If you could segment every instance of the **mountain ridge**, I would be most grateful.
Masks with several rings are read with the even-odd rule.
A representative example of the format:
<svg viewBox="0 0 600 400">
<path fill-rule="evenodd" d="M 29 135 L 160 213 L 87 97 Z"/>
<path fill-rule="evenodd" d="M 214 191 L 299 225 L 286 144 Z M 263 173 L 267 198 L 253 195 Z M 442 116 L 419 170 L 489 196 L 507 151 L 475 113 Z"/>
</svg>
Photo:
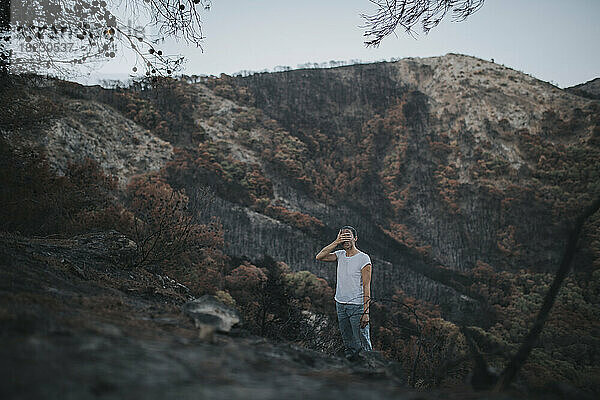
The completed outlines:
<svg viewBox="0 0 600 400">
<path fill-rule="evenodd" d="M 586 82 L 566 88 L 565 90 L 569 91 L 577 95 L 585 97 L 591 99 L 600 100 L 600 78 L 595 78 Z"/>
</svg>

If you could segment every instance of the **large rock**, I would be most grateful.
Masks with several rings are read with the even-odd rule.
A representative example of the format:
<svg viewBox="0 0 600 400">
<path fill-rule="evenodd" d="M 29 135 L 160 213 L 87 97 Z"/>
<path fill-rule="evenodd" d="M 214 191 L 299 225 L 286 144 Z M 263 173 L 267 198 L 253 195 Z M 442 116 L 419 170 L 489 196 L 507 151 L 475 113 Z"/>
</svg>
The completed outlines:
<svg viewBox="0 0 600 400">
<path fill-rule="evenodd" d="M 188 315 L 194 320 L 196 327 L 200 329 L 199 335 L 201 339 L 213 340 L 215 331 L 224 332 L 226 333 L 230 331 L 232 326 L 240 322 L 240 317 L 237 310 L 221 302 L 216 296 L 210 295 L 204 295 L 204 296 L 184 304 L 183 309 L 184 313 Z"/>
</svg>

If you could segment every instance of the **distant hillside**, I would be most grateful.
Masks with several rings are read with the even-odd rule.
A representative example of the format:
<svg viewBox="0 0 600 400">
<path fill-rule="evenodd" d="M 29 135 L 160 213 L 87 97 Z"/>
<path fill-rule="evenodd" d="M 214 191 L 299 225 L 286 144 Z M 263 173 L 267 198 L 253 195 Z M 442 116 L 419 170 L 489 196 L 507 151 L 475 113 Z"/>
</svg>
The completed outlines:
<svg viewBox="0 0 600 400">
<path fill-rule="evenodd" d="M 600 78 L 596 78 L 587 82 L 564 89 L 578 95 L 591 99 L 600 100 Z"/>
<path fill-rule="evenodd" d="M 295 270 L 308 269 L 334 283 L 335 269 L 313 259 L 315 253 L 334 239 L 337 227 L 349 223 L 359 230 L 358 248 L 370 254 L 374 265 L 374 289 L 376 296 L 389 296 L 398 287 L 415 297 L 441 304 L 448 316 L 461 319 L 475 304 L 462 273 L 484 262 L 497 270 L 555 270 L 561 255 L 570 220 L 600 192 L 600 102 L 580 97 L 512 69 L 470 56 L 451 54 L 441 57 L 403 59 L 399 61 L 259 74 L 243 77 L 202 78 L 170 82 L 156 87 L 109 90 L 56 81 L 30 97 L 32 104 L 46 96 L 64 109 L 37 137 L 59 169 L 69 159 L 93 158 L 125 184 L 133 174 L 165 167 L 171 184 L 176 187 L 213 186 L 219 197 L 209 210 L 223 222 L 228 254 L 256 258 L 265 253 L 284 261 Z M 600 259 L 597 218 L 586 228 L 575 269 L 590 272 Z"/>
</svg>

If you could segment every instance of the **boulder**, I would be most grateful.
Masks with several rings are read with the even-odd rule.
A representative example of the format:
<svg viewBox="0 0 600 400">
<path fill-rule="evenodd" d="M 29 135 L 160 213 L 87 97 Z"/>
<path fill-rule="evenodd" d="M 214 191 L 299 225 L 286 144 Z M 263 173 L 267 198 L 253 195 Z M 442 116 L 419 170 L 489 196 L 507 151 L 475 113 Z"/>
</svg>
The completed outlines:
<svg viewBox="0 0 600 400">
<path fill-rule="evenodd" d="M 183 309 L 184 313 L 193 319 L 197 328 L 200 328 L 200 334 L 201 338 L 212 338 L 214 332 L 217 331 L 226 333 L 230 331 L 232 326 L 240 322 L 240 317 L 237 310 L 227 305 L 213 295 L 204 295 L 201 297 L 188 302 L 183 305 Z"/>
</svg>

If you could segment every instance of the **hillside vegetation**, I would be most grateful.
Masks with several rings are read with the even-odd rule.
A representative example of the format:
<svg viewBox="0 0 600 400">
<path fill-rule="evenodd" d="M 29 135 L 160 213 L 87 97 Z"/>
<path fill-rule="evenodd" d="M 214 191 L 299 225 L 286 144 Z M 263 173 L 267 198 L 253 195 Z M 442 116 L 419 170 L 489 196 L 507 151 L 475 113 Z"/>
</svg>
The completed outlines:
<svg viewBox="0 0 600 400">
<path fill-rule="evenodd" d="M 313 255 L 334 239 L 338 226 L 348 223 L 358 228 L 358 247 L 373 259 L 373 305 L 371 334 L 374 347 L 388 359 L 401 362 L 409 385 L 428 388 L 460 385 L 473 365 L 459 325 L 466 324 L 492 366 L 501 369 L 528 331 L 560 261 L 572 222 L 600 193 L 600 102 L 562 90 L 512 69 L 469 56 L 450 54 L 440 57 L 240 76 L 189 77 L 141 83 L 128 88 L 105 89 L 40 78 L 14 81 L 1 95 L 12 111 L 2 117 L 1 170 L 3 231 L 25 237 L 54 235 L 63 239 L 92 232 L 118 231 L 134 242 L 136 250 L 118 268 L 168 276 L 187 288 L 189 297 L 212 293 L 242 311 L 248 331 L 275 340 L 292 341 L 333 356 L 340 345 L 333 302 L 336 265 L 316 262 Z M 572 271 L 561 291 L 540 339 L 518 380 L 522 387 L 541 390 L 557 380 L 588 391 L 599 391 L 600 307 L 600 216 L 596 214 L 584 225 Z M 20 316 L 11 312 L 15 299 L 4 302 L 4 319 L 18 321 Z M 15 287 L 3 287 L 16 297 Z"/>
</svg>

